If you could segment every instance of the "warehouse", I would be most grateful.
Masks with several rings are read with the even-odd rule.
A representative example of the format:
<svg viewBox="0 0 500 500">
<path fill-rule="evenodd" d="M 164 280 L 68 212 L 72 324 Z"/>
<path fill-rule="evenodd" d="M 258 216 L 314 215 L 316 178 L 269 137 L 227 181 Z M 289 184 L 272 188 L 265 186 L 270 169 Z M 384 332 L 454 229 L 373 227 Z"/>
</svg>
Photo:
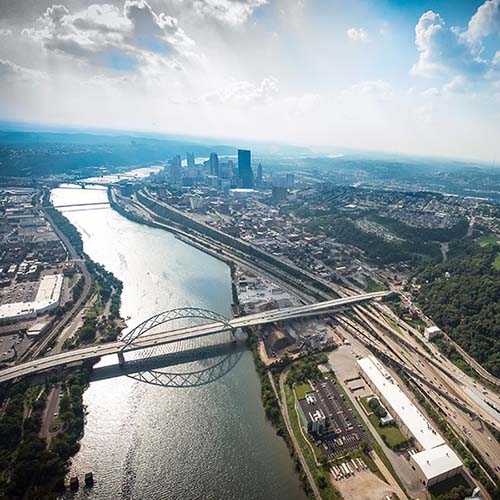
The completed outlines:
<svg viewBox="0 0 500 500">
<path fill-rule="evenodd" d="M 429 486 L 454 475 L 461 471 L 462 463 L 453 450 L 448 446 L 443 438 L 433 427 L 427 419 L 411 401 L 384 367 L 374 356 L 372 355 L 358 360 L 361 376 L 386 405 L 392 409 L 392 413 L 403 432 L 414 438 L 416 446 L 419 452 L 410 455 L 416 470 L 423 484 Z"/>
<path fill-rule="evenodd" d="M 41 279 L 35 299 L 27 302 L 13 302 L 0 305 L 0 323 L 6 323 L 34 318 L 38 315 L 43 314 L 55 308 L 59 305 L 63 282 L 64 278 L 62 274 L 56 274 L 54 275 L 46 275 Z"/>
<path fill-rule="evenodd" d="M 411 455 L 410 460 L 417 467 L 414 467 L 422 483 L 428 487 L 455 475 L 459 473 L 462 469 L 462 463 L 458 457 L 447 444 L 443 445 Z"/>
</svg>

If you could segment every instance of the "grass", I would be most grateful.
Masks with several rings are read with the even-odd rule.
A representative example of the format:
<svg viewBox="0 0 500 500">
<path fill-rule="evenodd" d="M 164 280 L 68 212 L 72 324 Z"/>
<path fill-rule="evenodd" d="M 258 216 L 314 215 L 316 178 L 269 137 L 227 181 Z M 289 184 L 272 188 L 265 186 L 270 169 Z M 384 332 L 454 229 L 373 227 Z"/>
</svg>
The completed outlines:
<svg viewBox="0 0 500 500">
<path fill-rule="evenodd" d="M 479 245 L 484 248 L 484 247 L 497 245 L 495 246 L 500 246 L 500 239 L 495 235 L 491 235 L 483 237 L 479 241 Z M 498 252 L 492 264 L 492 266 L 495 270 L 500 271 L 500 252 Z"/>
<path fill-rule="evenodd" d="M 372 413 L 368 418 L 373 426 L 384 441 L 385 444 L 390 448 L 394 450 L 408 441 L 408 438 L 404 436 L 404 435 L 396 424 L 381 426 L 379 420 L 377 416 Z M 361 403 L 366 410 L 368 415 L 372 412 L 368 406 L 368 401 L 369 397 L 361 398 Z"/>
<path fill-rule="evenodd" d="M 298 400 L 305 398 L 306 394 L 313 391 L 309 383 L 304 383 L 306 384 L 295 384 L 294 389 Z"/>
<path fill-rule="evenodd" d="M 496 245 L 500 244 L 500 240 L 497 236 L 493 235 L 488 235 L 490 236 L 485 236 L 479 239 L 479 245 L 484 248 L 485 247 L 492 245 Z"/>
<path fill-rule="evenodd" d="M 365 291 L 368 293 L 387 290 L 387 288 L 384 284 L 380 283 L 377 282 L 370 277 L 369 276 L 366 280 L 366 284 Z"/>
</svg>

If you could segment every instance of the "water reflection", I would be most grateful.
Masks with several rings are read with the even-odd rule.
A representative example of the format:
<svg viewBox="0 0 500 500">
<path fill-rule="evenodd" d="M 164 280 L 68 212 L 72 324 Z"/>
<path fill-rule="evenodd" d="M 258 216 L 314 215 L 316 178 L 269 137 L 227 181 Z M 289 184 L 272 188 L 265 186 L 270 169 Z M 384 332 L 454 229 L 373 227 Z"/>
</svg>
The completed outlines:
<svg viewBox="0 0 500 500">
<path fill-rule="evenodd" d="M 171 388 L 188 387 L 196 387 L 206 385 L 222 378 L 232 370 L 241 358 L 247 347 L 243 341 L 233 342 L 210 345 L 174 352 L 161 352 L 162 349 L 157 347 L 137 352 L 134 359 L 128 360 L 122 367 L 115 364 L 111 365 L 99 366 L 93 370 L 91 382 L 117 377 L 126 376 L 138 381 L 154 385 Z"/>
</svg>

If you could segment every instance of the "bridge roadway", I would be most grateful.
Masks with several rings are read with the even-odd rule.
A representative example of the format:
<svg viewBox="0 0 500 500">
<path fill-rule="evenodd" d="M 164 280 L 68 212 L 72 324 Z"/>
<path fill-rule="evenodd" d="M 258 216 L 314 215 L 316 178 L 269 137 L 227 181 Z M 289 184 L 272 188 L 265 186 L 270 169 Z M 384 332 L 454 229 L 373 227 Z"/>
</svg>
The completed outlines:
<svg viewBox="0 0 500 500">
<path fill-rule="evenodd" d="M 65 204 L 63 205 L 55 205 L 52 207 L 58 209 L 61 208 L 80 207 L 104 205 L 109 206 L 109 202 L 107 201 L 103 201 L 101 202 L 80 203 Z"/>
<path fill-rule="evenodd" d="M 137 337 L 132 344 L 126 345 L 120 341 L 101 344 L 43 357 L 31 361 L 18 364 L 0 371 L 0 383 L 24 376 L 32 375 L 70 364 L 98 358 L 107 355 L 133 351 L 186 340 L 204 337 L 221 331 L 221 322 L 203 324 L 164 332 L 159 332 Z M 331 309 L 382 297 L 390 293 L 386 291 L 368 293 L 301 306 L 273 310 L 240 317 L 229 320 L 228 324 L 231 329 L 265 324 L 323 313 L 330 311 Z"/>
</svg>

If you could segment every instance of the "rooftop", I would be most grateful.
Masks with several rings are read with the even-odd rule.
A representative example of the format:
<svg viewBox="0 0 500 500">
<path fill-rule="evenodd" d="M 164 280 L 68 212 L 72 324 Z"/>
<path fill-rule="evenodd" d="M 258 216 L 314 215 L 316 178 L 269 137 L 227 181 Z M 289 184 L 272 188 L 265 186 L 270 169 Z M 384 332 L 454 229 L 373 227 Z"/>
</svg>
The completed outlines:
<svg viewBox="0 0 500 500">
<path fill-rule="evenodd" d="M 446 473 L 462 466 L 462 463 L 456 454 L 446 443 L 437 447 L 414 454 L 412 458 L 422 471 L 428 480 Z"/>
<path fill-rule="evenodd" d="M 394 412 L 409 430 L 415 439 L 424 450 L 432 449 L 445 443 L 444 439 L 440 436 L 414 404 L 410 400 L 383 366 L 373 355 L 357 360 L 360 367 Z"/>
</svg>

